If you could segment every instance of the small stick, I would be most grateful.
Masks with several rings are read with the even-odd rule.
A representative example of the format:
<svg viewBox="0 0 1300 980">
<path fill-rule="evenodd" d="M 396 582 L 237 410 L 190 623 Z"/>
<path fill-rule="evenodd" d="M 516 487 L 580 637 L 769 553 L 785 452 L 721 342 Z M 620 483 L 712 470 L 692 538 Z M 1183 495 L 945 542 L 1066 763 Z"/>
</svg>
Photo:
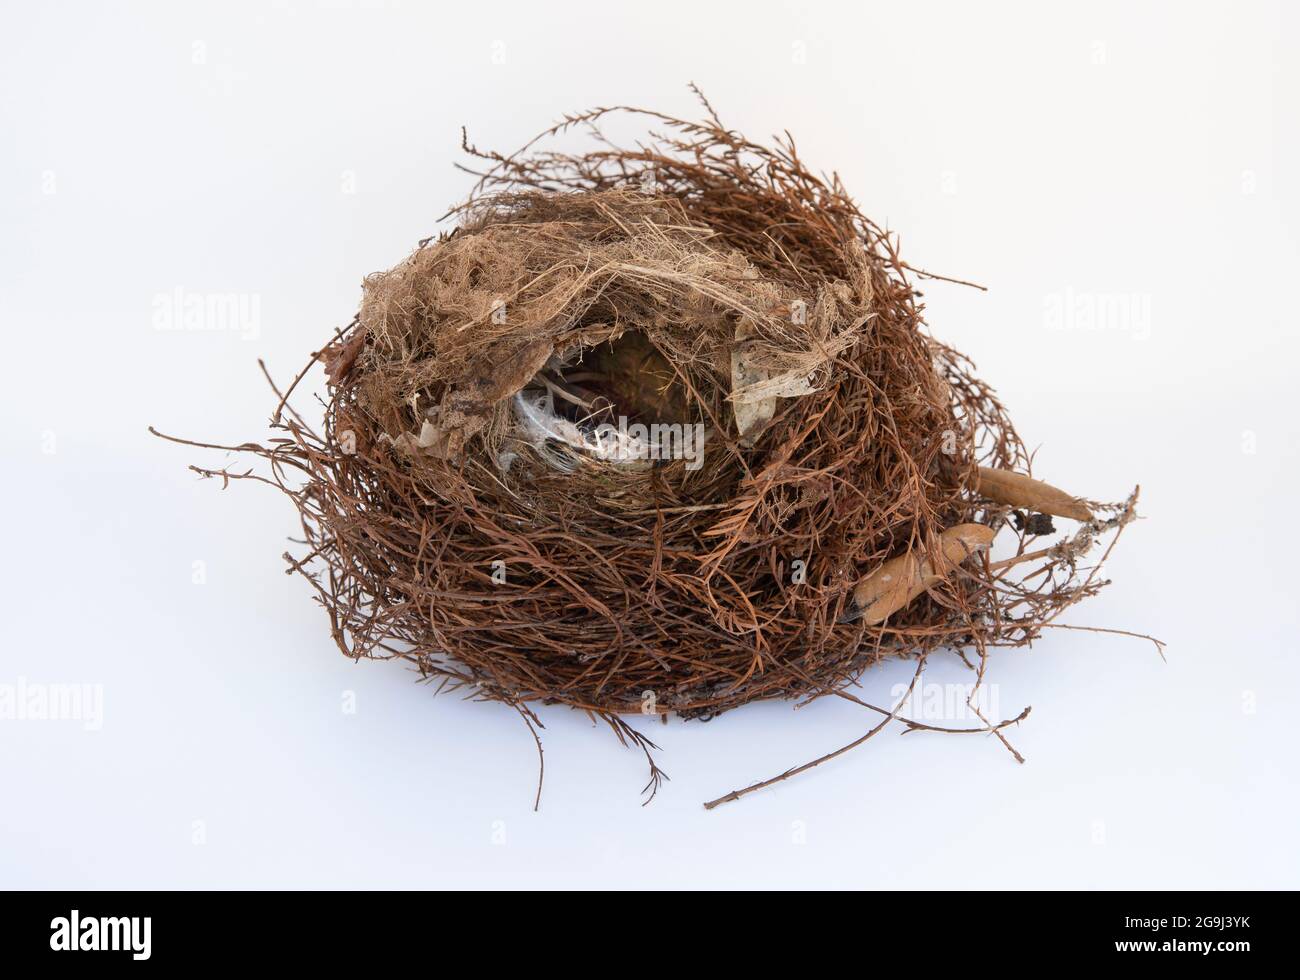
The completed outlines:
<svg viewBox="0 0 1300 980">
<path fill-rule="evenodd" d="M 996 571 L 1013 566 L 1020 563 L 1050 556 L 1060 546 L 1053 546 L 1041 549 L 991 563 L 988 566 L 989 571 Z"/>
<path fill-rule="evenodd" d="M 723 796 L 703 804 L 705 810 L 711 810 L 722 804 L 740 799 L 745 796 L 805 772 L 850 751 L 875 736 L 891 722 L 897 719 L 900 712 L 911 696 L 924 669 L 926 657 L 922 655 L 906 693 L 898 702 L 895 708 L 865 734 L 851 742 L 814 760 L 788 770 L 779 775 L 728 793 Z"/>
</svg>

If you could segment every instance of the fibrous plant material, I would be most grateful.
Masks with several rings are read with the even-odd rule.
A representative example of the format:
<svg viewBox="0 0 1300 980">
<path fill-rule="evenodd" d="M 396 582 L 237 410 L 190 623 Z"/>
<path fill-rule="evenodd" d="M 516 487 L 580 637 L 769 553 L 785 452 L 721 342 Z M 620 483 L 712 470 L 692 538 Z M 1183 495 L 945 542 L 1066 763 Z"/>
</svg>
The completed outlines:
<svg viewBox="0 0 1300 980">
<path fill-rule="evenodd" d="M 663 775 L 632 715 L 707 719 L 758 699 L 845 696 L 883 718 L 860 742 L 894 720 L 912 730 L 936 730 L 847 693 L 862 672 L 885 657 L 925 657 L 940 648 L 972 651 L 981 682 L 989 648 L 1029 644 L 1068 607 L 1106 584 L 1078 563 L 1097 538 L 1130 522 L 1136 498 L 1088 507 L 1025 476 L 1030 460 L 1003 406 L 964 357 L 925 332 L 917 278 L 937 278 L 902 261 L 894 237 L 860 212 L 836 177 L 816 177 L 787 138 L 767 147 L 725 128 L 709 106 L 700 123 L 633 109 L 599 109 L 569 118 L 511 156 L 464 148 L 481 166 L 472 196 L 446 216 L 452 226 L 392 269 L 367 278 L 359 315 L 320 352 L 331 393 L 318 422 L 292 409 L 286 389 L 272 419 L 278 438 L 231 448 L 263 458 L 267 472 L 198 469 L 206 475 L 267 480 L 296 504 L 306 545 L 288 564 L 311 584 L 329 616 L 333 639 L 348 657 L 404 660 L 430 680 L 514 707 L 536 737 L 538 703 L 582 709 L 647 755 L 652 796 Z M 662 132 L 631 148 L 598 139 L 588 153 L 547 151 L 539 141 L 620 113 L 643 119 Z M 1008 522 L 1012 507 L 1085 521 L 1075 537 L 1033 553 Z M 1012 556 L 993 562 L 988 547 L 999 532 Z M 1003 732 L 1020 717 L 963 731 Z"/>
</svg>

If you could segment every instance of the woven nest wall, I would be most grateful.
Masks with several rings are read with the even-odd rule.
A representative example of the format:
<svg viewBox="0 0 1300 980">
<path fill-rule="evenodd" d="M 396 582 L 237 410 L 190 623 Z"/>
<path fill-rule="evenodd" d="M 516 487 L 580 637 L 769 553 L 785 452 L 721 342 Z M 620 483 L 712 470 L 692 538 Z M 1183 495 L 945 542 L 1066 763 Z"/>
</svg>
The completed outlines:
<svg viewBox="0 0 1300 980">
<path fill-rule="evenodd" d="M 406 660 L 426 678 L 513 706 L 536 733 L 535 704 L 561 704 L 589 712 L 650 757 L 652 792 L 661 777 L 641 715 L 705 719 L 760 698 L 811 698 L 842 691 L 881 657 L 923 657 L 944 646 L 964 651 L 981 680 L 988 649 L 1031 642 L 1067 607 L 1105 584 L 1078 563 L 1100 535 L 1131 520 L 1135 496 L 1115 506 L 1083 501 L 1028 478 L 1030 461 L 1003 406 L 963 357 L 925 332 L 916 271 L 897 255 L 895 239 L 860 212 L 837 179 L 814 176 L 789 142 L 753 144 L 709 116 L 695 123 L 625 108 L 573 116 L 510 157 L 464 147 L 481 165 L 474 194 L 448 216 L 452 227 L 390 270 L 367 277 L 359 315 L 320 352 L 332 393 L 321 420 L 296 413 L 285 391 L 274 417 L 279 439 L 232 448 L 264 457 L 270 480 L 294 500 L 309 547 L 289 560 L 326 607 L 334 640 L 349 657 Z M 595 127 L 610 112 L 639 114 L 657 135 L 626 150 L 600 140 L 584 155 L 547 151 L 546 139 L 575 126 Z M 1053 541 L 1051 514 L 1080 522 L 1070 535 Z M 989 546 L 996 532 L 1007 557 L 994 561 Z M 1000 738 L 1010 720 L 986 720 Z M 199 468 L 231 480 L 253 475 Z M 876 707 L 883 725 L 898 712 Z"/>
</svg>

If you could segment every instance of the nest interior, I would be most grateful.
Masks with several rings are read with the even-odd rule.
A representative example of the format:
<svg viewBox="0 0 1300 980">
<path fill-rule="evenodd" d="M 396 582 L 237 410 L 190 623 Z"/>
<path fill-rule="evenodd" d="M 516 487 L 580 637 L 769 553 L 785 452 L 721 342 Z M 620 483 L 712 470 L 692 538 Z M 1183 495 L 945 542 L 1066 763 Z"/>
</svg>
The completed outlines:
<svg viewBox="0 0 1300 980">
<path fill-rule="evenodd" d="M 1097 528 L 1043 558 L 1033 582 L 1015 580 L 986 560 L 970 562 L 878 625 L 853 619 L 852 586 L 893 555 L 933 551 L 943 529 L 971 521 L 1009 530 L 1019 555 L 1039 525 L 1010 530 L 1010 510 L 970 491 L 976 466 L 1028 470 L 1029 459 L 1003 406 L 961 355 L 927 334 L 915 271 L 898 257 L 895 238 L 863 215 L 836 178 L 816 176 L 788 141 L 753 144 L 709 115 L 697 123 L 629 109 L 603 109 L 569 118 L 512 156 L 465 148 L 481 165 L 472 197 L 449 215 L 453 229 L 423 243 L 399 266 L 366 279 L 360 313 L 321 354 L 331 383 L 323 424 L 311 424 L 282 398 L 275 423 L 285 437 L 255 448 L 298 508 L 309 550 L 290 561 L 313 585 L 348 656 L 404 659 L 430 679 L 512 705 L 533 722 L 532 702 L 585 709 L 643 748 L 652 744 L 625 719 L 633 713 L 705 718 L 757 699 L 814 697 L 841 690 L 881 656 L 924 655 L 942 646 L 976 650 L 980 673 L 988 646 L 1026 644 L 1065 607 L 1104 584 L 1074 568 Z M 636 462 L 590 450 L 593 425 L 618 418 L 678 424 L 704 435 L 699 457 Z M 541 149 L 545 139 L 573 126 L 596 126 L 610 112 L 638 113 L 660 132 L 644 144 L 568 154 Z"/>
</svg>

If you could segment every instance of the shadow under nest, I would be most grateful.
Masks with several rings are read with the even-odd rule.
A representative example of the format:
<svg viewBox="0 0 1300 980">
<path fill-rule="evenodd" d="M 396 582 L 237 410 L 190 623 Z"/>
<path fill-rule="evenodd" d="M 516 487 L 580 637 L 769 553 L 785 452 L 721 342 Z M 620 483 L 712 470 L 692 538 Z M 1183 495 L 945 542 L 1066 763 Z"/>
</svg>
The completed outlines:
<svg viewBox="0 0 1300 980">
<path fill-rule="evenodd" d="M 316 589 L 339 647 L 351 658 L 403 659 L 441 685 L 514 706 L 536 737 L 535 702 L 586 710 L 649 758 L 651 797 L 662 776 L 632 715 L 706 719 L 757 699 L 844 696 L 875 711 L 878 722 L 928 728 L 847 693 L 861 672 L 884 657 L 919 657 L 943 647 L 961 651 L 982 682 L 987 648 L 1028 644 L 1068 606 L 1106 584 L 1077 565 L 1102 532 L 1124 527 L 1135 502 L 1087 505 L 1078 533 L 1036 553 L 1027 547 L 1051 522 L 980 483 L 981 472 L 1028 472 L 1030 460 L 1004 408 L 963 357 L 925 333 L 915 271 L 898 257 L 895 238 L 861 214 L 838 180 L 810 173 L 789 139 L 764 147 L 724 127 L 707 105 L 707 119 L 695 123 L 622 107 L 573 116 L 509 157 L 464 147 L 481 165 L 471 199 L 450 213 L 454 229 L 424 243 L 395 269 L 368 277 L 359 314 L 321 353 L 331 385 L 321 424 L 311 424 L 281 397 L 270 442 L 229 448 L 264 457 L 269 474 L 200 469 L 205 475 L 268 481 L 289 495 L 299 511 L 307 552 L 286 558 Z M 637 114 L 665 132 L 629 149 L 600 140 L 593 151 L 574 155 L 538 149 L 541 140 L 616 112 Z M 920 587 L 876 616 L 861 584 L 906 560 Z M 946 555 L 944 531 L 973 524 L 1015 540 L 1013 557 L 994 563 L 983 546 Z M 998 734 L 1017 718 L 967 730 Z"/>
</svg>

